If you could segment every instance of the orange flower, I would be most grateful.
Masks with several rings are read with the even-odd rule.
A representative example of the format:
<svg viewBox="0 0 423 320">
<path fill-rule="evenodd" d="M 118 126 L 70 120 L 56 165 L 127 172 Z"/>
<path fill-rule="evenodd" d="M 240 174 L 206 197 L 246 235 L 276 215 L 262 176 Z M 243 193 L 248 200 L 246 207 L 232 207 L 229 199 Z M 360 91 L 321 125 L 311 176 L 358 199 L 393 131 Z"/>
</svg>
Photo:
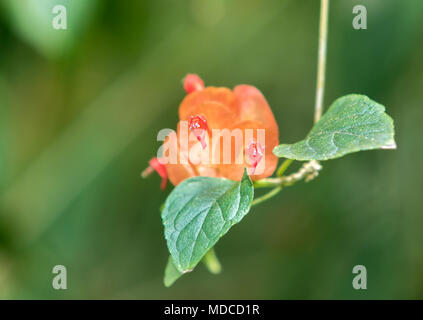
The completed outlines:
<svg viewBox="0 0 423 320">
<path fill-rule="evenodd" d="M 203 82 L 197 75 L 188 74 L 184 80 L 184 88 L 187 93 L 179 108 L 179 116 L 180 120 L 177 132 L 168 136 L 164 144 L 164 159 L 174 159 L 164 164 L 168 178 L 175 185 L 188 178 L 195 176 L 223 177 L 233 180 L 240 180 L 243 174 L 244 167 L 247 167 L 252 180 L 258 180 L 272 175 L 277 165 L 278 159 L 272 152 L 273 148 L 279 144 L 278 127 L 271 110 L 262 94 L 257 88 L 247 85 L 237 85 L 233 91 L 227 88 L 205 87 Z M 164 178 L 163 166 L 158 173 Z"/>
</svg>

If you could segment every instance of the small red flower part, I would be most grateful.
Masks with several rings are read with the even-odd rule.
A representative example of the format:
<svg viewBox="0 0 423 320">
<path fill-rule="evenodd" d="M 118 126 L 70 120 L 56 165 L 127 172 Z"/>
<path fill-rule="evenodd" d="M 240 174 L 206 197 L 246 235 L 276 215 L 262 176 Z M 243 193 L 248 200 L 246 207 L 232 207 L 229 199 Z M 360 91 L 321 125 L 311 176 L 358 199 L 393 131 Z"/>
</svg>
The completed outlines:
<svg viewBox="0 0 423 320">
<path fill-rule="evenodd" d="M 204 84 L 203 80 L 197 75 L 195 74 L 188 74 L 184 79 L 184 87 L 185 91 L 189 94 L 190 93 L 204 89 Z"/>
<path fill-rule="evenodd" d="M 150 175 L 153 171 L 156 171 L 162 179 L 160 187 L 163 191 L 166 188 L 168 175 L 167 174 L 166 166 L 160 162 L 160 159 L 156 158 L 152 158 L 149 162 L 149 167 L 148 167 L 141 173 L 142 177 L 146 177 Z"/>
<path fill-rule="evenodd" d="M 252 141 L 251 141 L 247 147 L 246 151 L 245 151 L 247 156 L 250 161 L 252 166 L 251 169 L 250 174 L 254 174 L 256 167 L 263 157 L 264 147 L 261 146 L 261 144 L 254 140 Z"/>
<path fill-rule="evenodd" d="M 201 144 L 203 149 L 205 149 L 207 145 L 205 141 L 205 136 L 207 132 L 208 129 L 207 122 L 204 116 L 200 115 L 196 115 L 194 116 L 190 116 L 188 124 L 189 129 L 196 137 Z"/>
<path fill-rule="evenodd" d="M 272 152 L 273 148 L 279 144 L 279 130 L 273 114 L 266 100 L 260 91 L 252 85 L 238 85 L 232 90 L 222 87 L 205 87 L 201 78 L 194 74 L 188 74 L 184 80 L 184 88 L 187 93 L 179 108 L 179 122 L 177 126 L 177 131 L 168 136 L 163 145 L 164 149 L 163 157 L 167 159 L 176 158 L 176 162 L 168 161 L 164 166 L 169 179 L 175 186 L 184 180 L 194 176 L 220 177 L 238 181 L 243 177 L 244 167 L 248 169 L 250 176 L 253 181 L 271 176 L 276 168 L 278 159 Z M 227 131 L 231 133 L 242 132 L 242 142 L 237 144 L 237 139 L 229 136 L 230 149 L 214 143 L 225 139 L 219 132 Z M 159 170 L 155 169 L 163 178 L 165 175 L 162 164 Z M 184 139 L 184 135 L 188 135 L 193 134 L 195 139 Z M 199 159 L 203 161 L 193 161 Z"/>
</svg>

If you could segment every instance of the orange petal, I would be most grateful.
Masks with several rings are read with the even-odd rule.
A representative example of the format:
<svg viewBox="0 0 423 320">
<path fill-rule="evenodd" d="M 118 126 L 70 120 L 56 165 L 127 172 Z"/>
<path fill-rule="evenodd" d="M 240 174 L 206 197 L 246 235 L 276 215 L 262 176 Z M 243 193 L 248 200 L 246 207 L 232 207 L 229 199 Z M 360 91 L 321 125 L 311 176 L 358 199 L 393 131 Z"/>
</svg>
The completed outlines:
<svg viewBox="0 0 423 320">
<path fill-rule="evenodd" d="M 236 120 L 236 115 L 226 106 L 218 102 L 207 101 L 193 107 L 188 110 L 180 110 L 180 120 L 185 121 L 189 121 L 190 117 L 199 115 L 205 118 L 208 128 L 210 135 L 212 129 L 218 129 L 229 128 Z"/>
<path fill-rule="evenodd" d="M 192 167 L 188 164 L 167 164 L 166 167 L 168 173 L 168 177 L 172 184 L 175 186 L 177 185 L 184 180 L 194 176 L 196 176 L 196 175 Z"/>
<path fill-rule="evenodd" d="M 266 100 L 262 94 L 258 89 L 253 86 L 247 85 L 239 85 L 234 88 L 235 104 L 237 108 L 238 116 L 239 120 L 242 121 L 253 120 L 258 121 L 265 125 L 268 128 L 274 130 L 277 126 L 274 116 Z"/>
<path fill-rule="evenodd" d="M 231 164 L 222 164 L 218 167 L 221 176 L 225 177 L 232 180 L 240 180 L 244 171 L 244 167 L 251 168 L 254 166 L 249 159 L 248 160 L 245 154 L 245 149 L 252 140 L 258 141 L 264 149 L 264 156 L 258 164 L 254 174 L 250 176 L 252 180 L 257 180 L 271 176 L 276 168 L 279 159 L 274 155 L 272 151 L 275 146 L 279 144 L 277 127 L 269 128 L 259 121 L 243 121 L 233 126 L 231 130 L 238 129 L 242 130 L 243 134 L 243 142 L 241 147 L 235 148 L 236 144 L 233 142 L 231 145 L 231 149 L 232 155 Z M 264 130 L 259 134 L 258 128 Z M 250 132 L 245 130 L 250 128 Z"/>
<path fill-rule="evenodd" d="M 178 125 L 178 137 L 180 152 L 180 156 L 183 154 L 190 164 L 194 171 L 196 175 L 203 176 L 218 177 L 217 164 L 213 163 L 212 158 L 213 153 L 210 151 L 212 138 L 207 133 L 206 148 L 203 148 L 202 142 L 199 142 L 194 133 L 189 130 L 186 122 L 180 121 Z"/>
<path fill-rule="evenodd" d="M 209 146 L 204 150 L 201 144 L 192 133 L 189 132 L 187 123 L 179 122 L 177 128 L 177 138 L 175 133 L 171 134 L 164 142 L 168 144 L 167 150 L 165 150 L 164 154 L 169 160 L 170 154 L 177 155 L 176 160 L 174 159 L 166 164 L 167 173 L 169 179 L 175 186 L 184 180 L 194 176 L 203 176 L 218 177 L 218 170 L 216 169 L 216 165 L 213 165 L 210 158 L 212 154 L 209 150 Z"/>
<path fill-rule="evenodd" d="M 225 87 L 218 87 L 208 86 L 202 90 L 193 92 L 187 95 L 182 102 L 180 108 L 184 109 L 185 108 L 190 108 L 199 104 L 210 101 L 213 102 L 218 102 L 228 106 L 234 102 L 234 97 L 233 92 L 229 89 Z"/>
<path fill-rule="evenodd" d="M 180 106 L 179 111 L 179 116 L 180 120 L 187 120 L 190 116 L 194 116 L 205 112 L 204 108 L 217 109 L 214 114 L 219 114 L 223 117 L 233 117 L 236 115 L 230 115 L 231 113 L 235 113 L 237 109 L 234 96 L 231 89 L 225 88 L 208 87 L 200 91 L 195 91 L 185 97 Z M 212 123 L 211 128 L 215 125 L 221 129 L 222 126 L 218 120 L 217 123 Z M 204 116 L 208 116 L 205 113 Z M 211 121 L 207 119 L 209 123 Z"/>
<path fill-rule="evenodd" d="M 188 148 L 183 148 L 178 145 L 178 141 L 176 133 L 172 132 L 165 140 L 164 145 L 166 144 L 166 147 L 164 151 L 163 158 L 167 159 L 166 169 L 168 177 L 172 184 L 176 186 L 177 185 L 184 180 L 197 175 L 188 160 Z"/>
</svg>

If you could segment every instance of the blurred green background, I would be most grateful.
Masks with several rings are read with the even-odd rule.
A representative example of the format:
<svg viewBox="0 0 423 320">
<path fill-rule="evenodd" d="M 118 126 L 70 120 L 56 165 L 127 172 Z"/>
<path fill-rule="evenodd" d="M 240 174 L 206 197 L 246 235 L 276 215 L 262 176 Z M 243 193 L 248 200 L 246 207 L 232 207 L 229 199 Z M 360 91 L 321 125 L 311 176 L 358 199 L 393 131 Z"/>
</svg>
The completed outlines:
<svg viewBox="0 0 423 320">
<path fill-rule="evenodd" d="M 423 128 L 423 0 L 337 0 L 331 2 L 325 106 L 347 93 L 362 93 L 385 105 L 395 121 L 398 150 L 362 152 L 324 163 L 319 179 L 285 189 L 279 196 L 253 209 L 245 219 L 220 240 L 216 248 L 224 269 L 220 276 L 210 275 L 202 265 L 167 289 L 161 282 L 168 255 L 158 208 L 171 190 L 160 191 L 158 175 L 142 181 L 139 174 L 160 146 L 155 137 L 160 129 L 176 127 L 178 106 L 184 95 L 181 80 L 188 72 L 198 73 L 208 85 L 232 87 L 241 83 L 254 84 L 265 94 L 279 124 L 281 142 L 289 143 L 301 140 L 312 126 L 316 68 L 319 6 L 318 0 L 153 0 L 149 1 L 63 0 L 0 0 L 0 298 L 75 299 L 85 298 L 150 299 L 196 298 L 279 299 L 340 299 L 423 298 L 423 172 L 421 163 Z M 58 292 L 52 288 L 52 267 L 58 264 L 66 265 L 68 273 L 68 290 Z M 368 275 L 368 291 L 357 291 L 352 288 L 352 268 L 358 264 L 366 265 Z M 358 4 L 366 5 L 368 13 L 368 30 L 354 30 L 352 8 Z M 67 6 L 67 30 L 52 29 L 52 9 L 57 3 Z"/>
</svg>

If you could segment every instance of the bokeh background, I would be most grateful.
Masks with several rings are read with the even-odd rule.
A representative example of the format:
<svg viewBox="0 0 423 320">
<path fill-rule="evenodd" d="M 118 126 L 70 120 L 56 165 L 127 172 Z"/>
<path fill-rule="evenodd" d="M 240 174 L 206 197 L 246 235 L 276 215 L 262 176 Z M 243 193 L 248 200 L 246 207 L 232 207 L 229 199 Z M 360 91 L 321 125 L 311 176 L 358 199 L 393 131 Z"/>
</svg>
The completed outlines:
<svg viewBox="0 0 423 320">
<path fill-rule="evenodd" d="M 389 114 L 395 119 L 397 150 L 356 153 L 341 159 L 323 163 L 324 168 L 317 180 L 287 188 L 275 198 L 255 208 L 217 244 L 216 249 L 224 269 L 221 275 L 212 275 L 201 265 L 167 289 L 161 282 L 168 255 L 159 210 L 171 188 L 160 192 L 158 175 L 143 181 L 139 175 L 160 146 L 155 137 L 160 129 L 176 127 L 178 106 L 184 95 L 181 80 L 188 72 L 198 73 L 208 85 L 232 87 L 241 83 L 256 85 L 265 94 L 280 126 L 280 141 L 289 143 L 301 140 L 312 126 L 315 85 L 319 6 L 318 0 L 153 0 L 149 1 L 75 0 L 0 0 L 0 298 L 73 299 L 91 298 L 142 299 L 225 298 L 250 299 L 362 299 L 423 298 L 423 172 L 422 168 L 423 68 L 423 2 L 419 0 L 336 0 L 331 3 L 327 74 L 326 107 L 338 97 L 350 93 L 365 94 L 386 106 Z M 68 273 L 68 291 L 57 291 L 52 288 L 52 267 L 58 264 L 66 265 Z M 352 268 L 358 264 L 366 265 L 368 275 L 368 291 L 357 291 L 352 288 Z M 52 9 L 57 3 L 67 6 L 68 30 L 52 29 Z M 368 30 L 354 30 L 352 8 L 358 4 L 366 5 L 368 13 Z"/>
</svg>

